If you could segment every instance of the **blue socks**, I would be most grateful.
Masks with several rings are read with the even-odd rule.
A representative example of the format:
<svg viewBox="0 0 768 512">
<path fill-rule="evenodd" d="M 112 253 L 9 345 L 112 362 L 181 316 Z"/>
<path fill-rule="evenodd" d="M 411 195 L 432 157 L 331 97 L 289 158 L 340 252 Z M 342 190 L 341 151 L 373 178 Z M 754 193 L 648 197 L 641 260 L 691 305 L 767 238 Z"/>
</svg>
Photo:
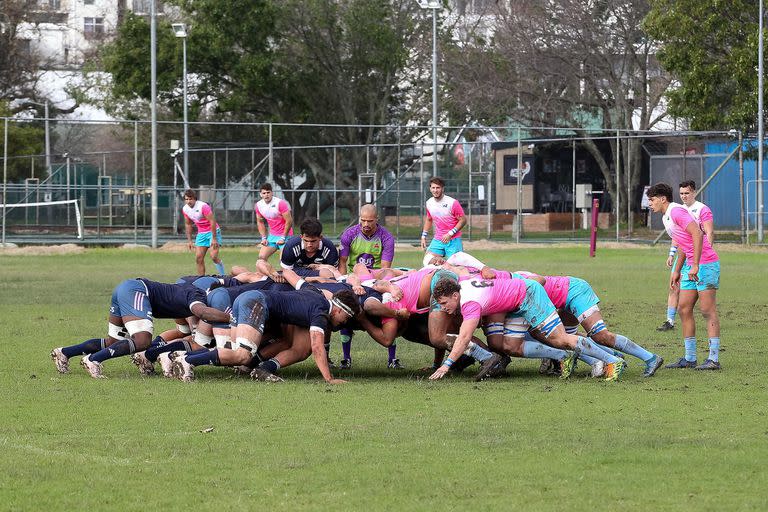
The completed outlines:
<svg viewBox="0 0 768 512">
<path fill-rule="evenodd" d="M 176 341 L 148 348 L 145 352 L 145 356 L 150 362 L 155 362 L 160 354 L 168 352 L 178 351 L 191 352 L 191 347 L 187 341 Z"/>
<path fill-rule="evenodd" d="M 670 324 L 674 325 L 675 321 L 676 311 L 677 313 L 677 308 L 668 306 L 667 309 L 667 320 L 668 320 Z"/>
<path fill-rule="evenodd" d="M 217 366 L 220 365 L 218 349 L 214 349 L 212 350 L 203 350 L 189 354 L 185 358 L 186 362 L 193 366 L 209 365 L 213 365 Z"/>
<path fill-rule="evenodd" d="M 485 361 L 491 358 L 494 355 L 488 351 L 484 349 L 480 346 L 473 342 L 470 342 L 468 348 L 464 353 L 464 355 L 467 355 L 479 361 Z"/>
<path fill-rule="evenodd" d="M 215 263 L 214 261 L 215 268 L 216 268 L 219 275 L 226 275 L 226 274 L 224 266 L 223 261 L 218 262 L 220 263 Z"/>
<path fill-rule="evenodd" d="M 588 338 L 586 338 L 579 336 L 576 346 L 582 353 L 588 356 L 594 357 L 610 364 L 619 362 L 621 360 L 615 356 L 604 351 L 598 345 Z"/>
<path fill-rule="evenodd" d="M 259 364 L 259 368 L 266 370 L 273 374 L 277 372 L 281 367 L 279 362 L 276 359 L 272 358 Z"/>
<path fill-rule="evenodd" d="M 716 362 L 719 362 L 720 337 L 710 337 L 709 340 L 709 359 Z"/>
<path fill-rule="evenodd" d="M 90 339 L 77 345 L 62 348 L 62 353 L 68 358 L 80 355 L 91 354 L 95 353 L 105 348 L 105 339 L 101 338 L 93 338 L 95 339 Z"/>
<path fill-rule="evenodd" d="M 118 341 L 110 346 L 103 349 L 90 356 L 90 360 L 92 361 L 101 363 L 108 359 L 127 355 L 135 353 L 136 349 L 134 341 L 130 339 L 125 339 Z"/>
<path fill-rule="evenodd" d="M 563 350 L 551 347 L 536 341 L 527 340 L 523 342 L 523 357 L 525 358 L 540 359 L 545 358 L 558 360 L 562 360 L 567 357 L 567 353 Z"/>
<path fill-rule="evenodd" d="M 654 353 L 651 353 L 622 335 L 616 334 L 615 348 L 625 353 L 638 358 L 645 362 L 648 361 L 654 357 Z"/>
<path fill-rule="evenodd" d="M 689 337 L 684 339 L 685 349 L 685 357 L 686 361 L 693 362 L 697 360 L 696 347 L 696 337 Z M 719 338 L 718 340 L 718 347 L 719 345 Z"/>
</svg>

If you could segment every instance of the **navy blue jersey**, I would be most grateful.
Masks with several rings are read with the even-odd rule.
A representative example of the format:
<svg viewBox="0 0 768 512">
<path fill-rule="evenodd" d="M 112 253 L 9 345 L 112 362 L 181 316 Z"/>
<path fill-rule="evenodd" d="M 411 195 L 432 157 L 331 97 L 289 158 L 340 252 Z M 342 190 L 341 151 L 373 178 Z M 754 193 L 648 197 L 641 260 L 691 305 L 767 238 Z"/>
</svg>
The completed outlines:
<svg viewBox="0 0 768 512">
<path fill-rule="evenodd" d="M 154 318 L 185 318 L 193 315 L 190 309 L 193 304 L 199 303 L 207 307 L 206 296 L 204 291 L 194 286 L 190 285 L 171 284 L 161 283 L 142 278 L 137 278 L 146 286 L 151 308 Z"/>
<path fill-rule="evenodd" d="M 310 284 L 306 283 L 299 290 L 291 291 L 281 291 L 265 290 L 261 292 L 266 296 L 269 313 L 269 322 L 273 321 L 304 327 L 317 331 L 325 331 L 330 325 L 329 317 L 331 309 L 330 301 L 323 295 L 321 290 Z"/>
<path fill-rule="evenodd" d="M 313 282 L 311 284 L 321 289 L 327 290 L 334 294 L 342 290 L 347 290 L 352 291 L 353 289 L 351 285 L 341 282 Z M 368 298 L 374 298 L 381 302 L 383 301 L 383 297 L 381 293 L 373 289 L 366 286 L 362 286 L 366 293 L 362 295 L 357 295 L 360 305 L 362 306 Z"/>
<path fill-rule="evenodd" d="M 223 286 L 228 287 L 233 286 L 237 286 L 241 284 L 236 278 L 230 276 L 214 275 L 208 275 L 204 276 L 196 275 L 190 276 L 183 276 L 178 279 L 175 284 L 191 284 L 200 279 L 207 278 L 215 278 Z"/>
<path fill-rule="evenodd" d="M 318 250 L 312 257 L 307 256 L 301 236 L 294 236 L 287 240 L 283 248 L 280 263 L 283 268 L 304 267 L 313 264 L 326 264 L 334 266 L 338 266 L 339 256 L 338 252 L 332 240 L 326 237 L 322 237 Z"/>
<path fill-rule="evenodd" d="M 257 290 L 266 290 L 273 289 L 273 287 L 278 287 L 278 289 L 289 290 L 294 289 L 289 285 L 283 285 L 275 283 L 270 277 L 256 282 L 243 284 L 236 286 L 227 287 L 226 290 L 230 298 L 230 303 L 234 303 L 234 300 L 241 294 L 248 291 Z"/>
</svg>

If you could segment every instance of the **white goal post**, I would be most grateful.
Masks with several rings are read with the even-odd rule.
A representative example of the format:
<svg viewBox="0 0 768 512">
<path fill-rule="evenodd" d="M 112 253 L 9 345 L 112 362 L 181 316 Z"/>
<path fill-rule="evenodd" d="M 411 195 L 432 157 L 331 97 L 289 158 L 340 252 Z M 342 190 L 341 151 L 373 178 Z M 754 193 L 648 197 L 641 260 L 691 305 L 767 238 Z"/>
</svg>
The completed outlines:
<svg viewBox="0 0 768 512">
<path fill-rule="evenodd" d="M 65 200 L 61 201 L 40 202 L 26 203 L 0 204 L 0 208 L 2 209 L 2 215 L 6 216 L 8 211 L 10 211 L 16 208 L 25 207 L 54 206 L 55 205 L 67 205 L 72 204 L 74 207 L 78 234 L 77 238 L 81 240 L 83 239 L 83 223 L 78 201 L 79 200 Z"/>
</svg>

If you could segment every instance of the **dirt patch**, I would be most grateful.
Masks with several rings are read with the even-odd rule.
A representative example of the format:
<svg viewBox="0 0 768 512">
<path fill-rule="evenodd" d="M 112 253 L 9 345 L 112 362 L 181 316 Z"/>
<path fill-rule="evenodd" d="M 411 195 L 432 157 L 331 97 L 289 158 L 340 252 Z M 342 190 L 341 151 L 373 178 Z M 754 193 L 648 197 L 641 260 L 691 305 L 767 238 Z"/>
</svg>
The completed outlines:
<svg viewBox="0 0 768 512">
<path fill-rule="evenodd" d="M 179 253 L 188 252 L 188 244 L 185 242 L 180 242 L 170 241 L 162 245 L 159 249 L 160 251 L 174 253 Z"/>
<path fill-rule="evenodd" d="M 85 248 L 75 244 L 61 244 L 63 245 L 45 246 L 8 247 L 4 248 L 0 248 L 0 255 L 51 255 L 74 254 L 85 253 Z"/>
</svg>

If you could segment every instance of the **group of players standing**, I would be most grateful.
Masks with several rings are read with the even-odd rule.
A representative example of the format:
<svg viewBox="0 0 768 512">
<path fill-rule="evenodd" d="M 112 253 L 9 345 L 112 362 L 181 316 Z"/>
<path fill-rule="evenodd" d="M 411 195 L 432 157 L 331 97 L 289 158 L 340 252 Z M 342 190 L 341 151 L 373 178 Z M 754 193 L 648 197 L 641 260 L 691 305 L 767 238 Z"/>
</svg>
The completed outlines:
<svg viewBox="0 0 768 512">
<path fill-rule="evenodd" d="M 322 224 L 315 218 L 303 219 L 298 236 L 291 236 L 293 220 L 288 202 L 274 197 L 271 184 L 260 187 L 261 200 L 255 206 L 261 245 L 255 272 L 239 266 L 226 276 L 218 252 L 222 237 L 211 207 L 186 190 L 184 211 L 190 248 L 195 247 L 198 275 L 181 277 L 174 285 L 141 278 L 122 281 L 113 292 L 106 337 L 90 339 L 72 346 L 55 348 L 51 355 L 59 373 L 68 373 L 70 357 L 82 356 L 81 364 L 93 378 L 103 378 L 104 361 L 129 354 L 143 375 L 151 375 L 158 363 L 164 375 L 187 381 L 195 379 L 195 368 L 208 365 L 233 367 L 257 380 L 280 381 L 279 369 L 312 357 L 327 383 L 345 382 L 334 377 L 328 351 L 332 331 L 341 330 L 343 356 L 338 369 L 352 368 L 351 345 L 353 331 L 362 330 L 388 350 L 388 368 L 403 368 L 396 356 L 395 340 L 399 337 L 434 348 L 431 379 L 435 380 L 479 362 L 476 380 L 502 373 L 512 357 L 542 359 L 540 371 L 570 377 L 579 359 L 592 366 L 592 376 L 618 381 L 626 368 L 625 356 L 631 355 L 644 362 L 643 376 L 650 377 L 664 364 L 662 358 L 622 335 L 609 331 L 598 306 L 599 300 L 586 280 L 569 276 L 542 276 L 528 272 L 491 268 L 463 251 L 461 230 L 467 221 L 459 201 L 444 194 L 444 180 L 432 177 L 420 245 L 426 250 L 422 269 L 392 268 L 395 238 L 378 222 L 375 205 L 363 205 L 358 222 L 341 233 L 340 250 L 322 232 Z M 719 328 L 714 293 L 719 283 L 719 262 L 700 224 L 685 207 L 673 202 L 670 186 L 658 183 L 647 191 L 652 210 L 663 213 L 665 227 L 682 255 L 673 266 L 670 289 L 680 288 L 680 311 L 687 355 L 667 368 L 718 369 Z M 708 322 L 711 354 L 703 365 L 696 365 L 695 332 L 692 309 L 697 300 Z M 154 336 L 154 318 L 174 318 L 175 328 Z M 204 257 L 209 247 L 219 275 L 205 276 Z M 269 257 L 281 249 L 279 272 L 268 263 Z M 485 343 L 474 335 L 478 327 L 484 329 Z M 192 244 L 192 224 L 198 225 L 197 239 Z M 434 238 L 427 244 L 428 233 L 434 224 Z"/>
</svg>

